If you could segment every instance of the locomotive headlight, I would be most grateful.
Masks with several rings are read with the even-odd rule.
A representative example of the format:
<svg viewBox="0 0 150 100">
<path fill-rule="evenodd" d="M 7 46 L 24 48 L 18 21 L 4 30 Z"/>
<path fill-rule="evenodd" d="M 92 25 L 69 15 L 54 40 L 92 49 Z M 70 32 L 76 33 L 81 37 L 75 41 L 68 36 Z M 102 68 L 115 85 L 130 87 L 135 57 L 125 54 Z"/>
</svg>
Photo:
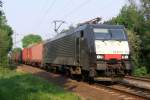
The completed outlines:
<svg viewBox="0 0 150 100">
<path fill-rule="evenodd" d="M 105 57 L 102 55 L 97 55 L 97 59 L 103 59 Z"/>
<path fill-rule="evenodd" d="M 122 55 L 122 59 L 128 59 L 130 57 L 127 55 Z"/>
<path fill-rule="evenodd" d="M 128 55 L 127 55 L 123 57 L 126 59 L 128 59 Z"/>
</svg>

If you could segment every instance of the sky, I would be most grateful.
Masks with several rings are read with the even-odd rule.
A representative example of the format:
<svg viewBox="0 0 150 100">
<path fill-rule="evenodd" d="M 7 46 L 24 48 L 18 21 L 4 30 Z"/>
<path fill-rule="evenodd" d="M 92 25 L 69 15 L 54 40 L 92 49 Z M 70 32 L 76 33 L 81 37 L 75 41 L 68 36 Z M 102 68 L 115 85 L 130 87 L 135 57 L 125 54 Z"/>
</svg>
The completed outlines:
<svg viewBox="0 0 150 100">
<path fill-rule="evenodd" d="M 3 2 L 3 9 L 5 13 L 8 23 L 12 28 L 14 32 L 13 39 L 14 45 L 15 43 L 14 47 L 21 47 L 21 39 L 26 35 L 31 34 L 35 34 L 39 35 L 45 40 L 53 37 L 57 34 L 54 32 L 54 26 L 53 21 L 56 20 L 63 20 L 67 23 L 64 23 L 60 30 L 66 28 L 70 25 L 75 25 L 78 23 L 80 23 L 97 17 L 101 17 L 103 22 L 104 21 L 108 20 L 116 16 L 119 14 L 120 10 L 127 0 L 2 0 Z"/>
</svg>

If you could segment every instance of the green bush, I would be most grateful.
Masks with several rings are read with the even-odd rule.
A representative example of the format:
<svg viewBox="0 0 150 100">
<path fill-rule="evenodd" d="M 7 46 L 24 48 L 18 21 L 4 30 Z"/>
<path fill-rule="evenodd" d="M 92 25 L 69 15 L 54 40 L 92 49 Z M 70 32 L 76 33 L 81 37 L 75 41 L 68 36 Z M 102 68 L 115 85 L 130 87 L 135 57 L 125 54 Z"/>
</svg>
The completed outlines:
<svg viewBox="0 0 150 100">
<path fill-rule="evenodd" d="M 1 57 L 0 64 L 0 66 L 1 68 L 5 66 L 5 67 L 9 66 L 8 60 L 7 57 Z"/>
<path fill-rule="evenodd" d="M 9 62 L 11 61 L 7 58 L 9 57 L 1 57 L 0 64 L 0 70 L 3 70 L 1 71 L 9 69 L 11 70 L 16 69 L 16 64 Z"/>
<path fill-rule="evenodd" d="M 135 76 L 143 76 L 147 74 L 147 70 L 146 67 L 137 67 L 139 68 L 135 68 L 134 73 Z"/>
</svg>

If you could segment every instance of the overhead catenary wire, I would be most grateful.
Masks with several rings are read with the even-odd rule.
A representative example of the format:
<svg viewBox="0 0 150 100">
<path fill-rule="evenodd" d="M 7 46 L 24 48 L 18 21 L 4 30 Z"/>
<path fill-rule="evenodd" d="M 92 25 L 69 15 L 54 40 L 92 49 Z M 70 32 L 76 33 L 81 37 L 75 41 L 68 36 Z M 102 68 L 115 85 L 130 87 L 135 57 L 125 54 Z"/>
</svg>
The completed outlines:
<svg viewBox="0 0 150 100">
<path fill-rule="evenodd" d="M 41 12 L 42 14 L 42 10 L 46 8 L 45 7 L 48 3 L 49 0 L 45 0 L 44 4 L 40 7 L 43 7 L 41 8 Z"/>
<path fill-rule="evenodd" d="M 75 13 L 83 7 L 87 5 L 89 3 L 90 3 L 91 0 L 85 0 L 85 1 L 75 8 L 73 9 L 68 13 L 64 15 L 63 20 L 65 20 L 70 17 L 73 13 Z M 104 5 L 101 9 L 103 9 L 110 5 L 111 4 L 113 4 L 111 3 L 115 1 L 111 0 L 108 4 Z"/>
<path fill-rule="evenodd" d="M 39 21 L 36 25 L 35 29 L 39 29 L 41 26 L 44 20 L 48 13 L 50 13 L 50 12 L 55 4 L 57 0 L 53 0 L 49 6 L 46 10 L 43 15 L 40 19 Z"/>
<path fill-rule="evenodd" d="M 82 8 L 83 7 L 89 3 L 90 3 L 91 0 L 86 0 L 79 5 L 66 14 L 63 16 L 63 20 L 66 19 L 71 15 Z"/>
<path fill-rule="evenodd" d="M 66 0 L 69 2 L 65 2 L 65 4 L 61 7 L 59 7 L 60 9 L 60 12 L 62 12 L 66 10 L 67 9 L 69 9 L 69 6 L 67 6 L 73 3 L 69 1 L 71 0 Z M 59 14 L 59 10 L 58 12 L 55 12 L 55 14 L 56 16 L 59 16 L 57 15 L 56 14 Z M 54 17 L 54 15 L 52 16 Z"/>
<path fill-rule="evenodd" d="M 47 10 L 46 9 L 45 15 L 49 13 L 51 11 L 49 10 L 53 10 L 52 9 L 55 4 L 55 2 L 58 0 L 53 0 L 51 4 Z"/>
</svg>

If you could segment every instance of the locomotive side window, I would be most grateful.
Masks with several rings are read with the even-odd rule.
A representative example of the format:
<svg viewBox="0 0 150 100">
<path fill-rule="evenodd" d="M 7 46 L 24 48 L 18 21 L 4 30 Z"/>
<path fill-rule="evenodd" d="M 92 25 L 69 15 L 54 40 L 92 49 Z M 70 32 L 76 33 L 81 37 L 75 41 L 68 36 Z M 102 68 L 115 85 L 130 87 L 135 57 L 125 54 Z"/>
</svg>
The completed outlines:
<svg viewBox="0 0 150 100">
<path fill-rule="evenodd" d="M 84 33 L 83 29 L 80 33 L 80 37 L 83 38 L 84 37 Z"/>
</svg>

